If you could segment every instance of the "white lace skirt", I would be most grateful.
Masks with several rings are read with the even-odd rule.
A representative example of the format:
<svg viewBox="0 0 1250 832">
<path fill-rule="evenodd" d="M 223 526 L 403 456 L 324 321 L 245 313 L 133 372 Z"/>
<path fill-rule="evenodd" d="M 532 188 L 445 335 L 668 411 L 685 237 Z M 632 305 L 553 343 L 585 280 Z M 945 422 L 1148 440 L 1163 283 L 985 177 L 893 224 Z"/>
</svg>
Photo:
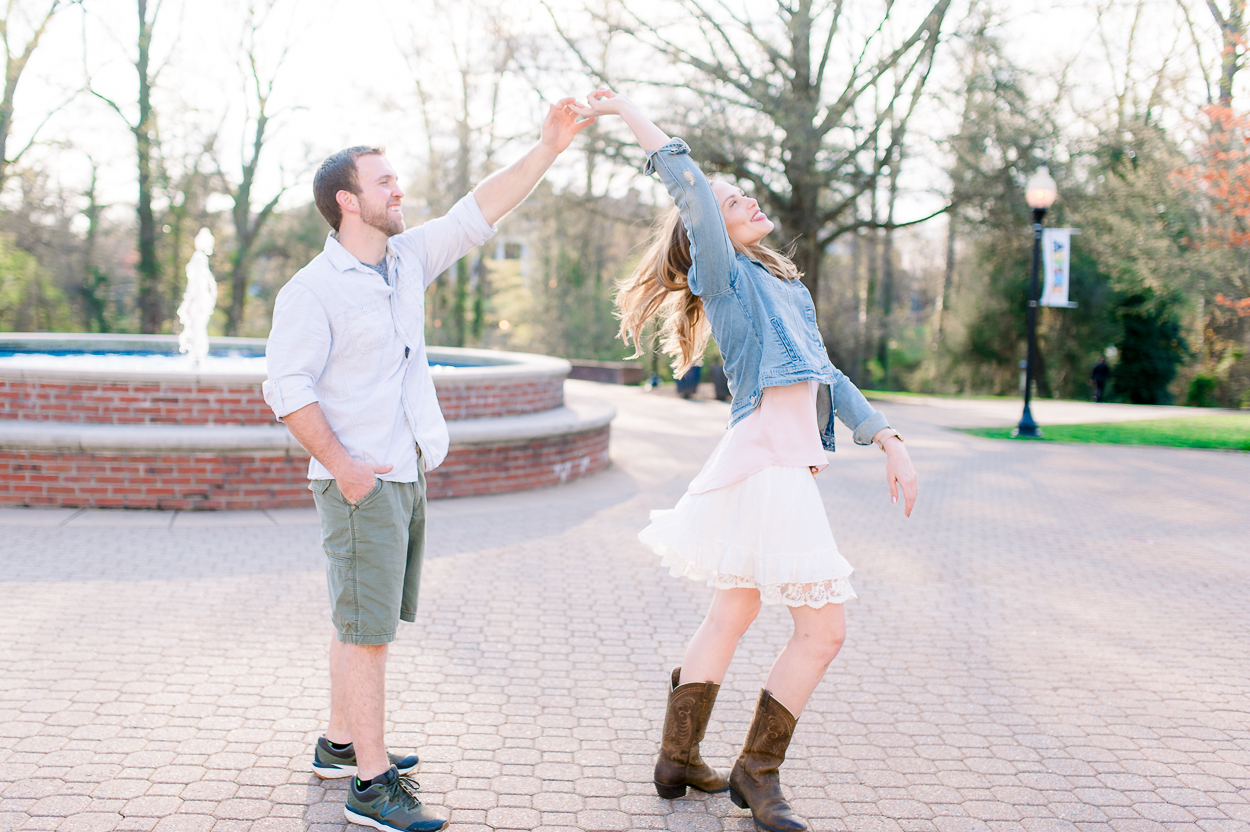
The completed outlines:
<svg viewBox="0 0 1250 832">
<path fill-rule="evenodd" d="M 771 466 L 733 485 L 696 494 L 685 493 L 674 509 L 651 511 L 651 524 L 640 533 L 638 538 L 656 552 L 674 577 L 688 577 L 718 589 L 751 588 L 759 590 L 763 603 L 818 607 L 831 603 L 842 603 L 856 596 L 848 580 L 853 568 L 839 553 L 814 479 L 808 469 Z"/>
</svg>

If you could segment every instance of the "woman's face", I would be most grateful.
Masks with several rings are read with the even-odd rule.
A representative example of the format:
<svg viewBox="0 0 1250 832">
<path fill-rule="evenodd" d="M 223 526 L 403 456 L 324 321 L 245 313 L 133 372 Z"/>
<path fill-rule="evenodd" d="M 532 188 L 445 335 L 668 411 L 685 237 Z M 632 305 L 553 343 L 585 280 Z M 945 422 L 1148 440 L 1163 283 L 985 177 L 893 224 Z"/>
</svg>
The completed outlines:
<svg viewBox="0 0 1250 832">
<path fill-rule="evenodd" d="M 755 199 L 746 196 L 740 188 L 723 181 L 712 182 L 712 189 L 718 200 L 727 231 L 732 240 L 744 246 L 756 243 L 773 230 L 775 224 L 765 216 Z"/>
</svg>

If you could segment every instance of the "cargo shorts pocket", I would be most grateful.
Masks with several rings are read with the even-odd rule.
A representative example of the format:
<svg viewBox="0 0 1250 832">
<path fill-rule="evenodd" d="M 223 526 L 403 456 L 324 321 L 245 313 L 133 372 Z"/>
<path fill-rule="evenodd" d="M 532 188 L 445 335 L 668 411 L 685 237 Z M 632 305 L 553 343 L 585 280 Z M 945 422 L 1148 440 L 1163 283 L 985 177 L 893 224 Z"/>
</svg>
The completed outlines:
<svg viewBox="0 0 1250 832">
<path fill-rule="evenodd" d="M 357 577 L 356 546 L 351 521 L 351 508 L 338 492 L 333 479 L 313 480 L 310 485 L 321 521 L 322 545 L 326 560 L 327 585 L 333 623 L 341 636 L 352 635 L 359 628 L 359 591 Z"/>
<path fill-rule="evenodd" d="M 360 621 L 358 590 L 356 575 L 356 564 L 354 558 L 331 554 L 327 550 L 326 572 L 328 593 L 331 606 L 331 617 L 336 630 L 342 635 L 351 635 L 358 632 Z"/>
<path fill-rule="evenodd" d="M 347 505 L 349 505 L 353 510 L 359 508 L 367 503 L 381 491 L 383 481 L 375 477 L 375 481 L 373 487 L 362 496 L 358 501 L 354 502 L 350 501 L 340 493 L 336 486 L 335 490 Z"/>
</svg>

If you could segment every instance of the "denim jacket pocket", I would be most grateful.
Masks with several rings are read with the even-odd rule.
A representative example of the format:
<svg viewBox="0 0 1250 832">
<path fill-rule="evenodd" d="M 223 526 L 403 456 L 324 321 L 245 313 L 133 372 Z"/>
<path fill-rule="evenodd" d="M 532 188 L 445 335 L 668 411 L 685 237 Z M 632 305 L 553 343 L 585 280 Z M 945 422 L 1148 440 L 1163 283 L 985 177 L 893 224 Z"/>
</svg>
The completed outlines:
<svg viewBox="0 0 1250 832">
<path fill-rule="evenodd" d="M 791 339 L 783 322 L 777 316 L 770 319 L 774 335 L 780 344 L 785 354 L 787 364 L 799 363 L 802 359 L 799 351 Z"/>
</svg>

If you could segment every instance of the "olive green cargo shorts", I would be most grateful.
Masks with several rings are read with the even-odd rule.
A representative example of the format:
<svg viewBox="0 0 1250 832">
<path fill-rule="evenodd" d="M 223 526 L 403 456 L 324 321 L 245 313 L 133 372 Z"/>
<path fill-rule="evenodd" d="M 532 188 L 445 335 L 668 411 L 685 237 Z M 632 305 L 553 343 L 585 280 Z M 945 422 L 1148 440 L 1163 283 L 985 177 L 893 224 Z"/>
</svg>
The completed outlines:
<svg viewBox="0 0 1250 832">
<path fill-rule="evenodd" d="M 394 641 L 399 621 L 413 622 L 415 618 L 425 539 L 426 487 L 424 468 L 421 464 L 418 482 L 391 482 L 379 480 L 357 504 L 347 502 L 333 479 L 313 480 L 310 485 L 321 522 L 323 547 L 327 557 L 327 580 L 333 620 L 340 642 L 361 645 L 379 645 Z"/>
</svg>

